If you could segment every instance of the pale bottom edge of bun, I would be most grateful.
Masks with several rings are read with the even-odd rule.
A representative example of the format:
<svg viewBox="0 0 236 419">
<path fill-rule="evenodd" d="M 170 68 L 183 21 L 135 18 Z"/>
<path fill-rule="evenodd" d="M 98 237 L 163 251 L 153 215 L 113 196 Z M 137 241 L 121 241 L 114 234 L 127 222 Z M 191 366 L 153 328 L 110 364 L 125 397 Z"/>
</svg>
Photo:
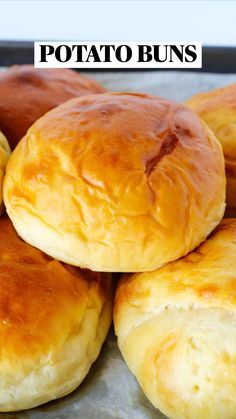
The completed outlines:
<svg viewBox="0 0 236 419">
<path fill-rule="evenodd" d="M 101 248 L 100 243 L 90 243 L 89 247 L 85 247 L 75 234 L 62 232 L 48 224 L 38 216 L 23 207 L 18 206 L 12 209 L 7 199 L 7 193 L 5 197 L 6 210 L 19 236 L 29 244 L 39 249 L 50 256 L 65 263 L 85 269 L 98 272 L 128 273 L 133 272 L 151 272 L 165 265 L 186 255 L 195 248 L 200 245 L 221 221 L 225 210 L 225 204 L 224 202 L 209 222 L 208 226 L 198 239 L 191 242 L 186 249 L 182 249 L 177 245 L 168 259 L 165 255 L 158 256 L 155 251 L 155 258 L 150 257 L 149 251 L 141 246 L 132 250 L 132 256 L 128 253 L 128 249 L 130 250 L 130 243 L 126 250 L 122 249 L 122 257 L 118 250 L 116 255 L 113 251 L 109 254 L 109 248 Z M 129 256 L 124 260 L 124 254 Z M 152 263 L 146 262 L 151 259 Z M 153 246 L 152 252 L 155 247 Z"/>
<path fill-rule="evenodd" d="M 1 377 L 0 388 L 0 412 L 12 412 L 30 409 L 62 397 L 67 395 L 76 389 L 81 383 L 89 371 L 93 363 L 99 355 L 102 346 L 106 338 L 112 319 L 112 298 L 107 298 L 98 319 L 97 327 L 91 328 L 97 314 L 89 307 L 78 330 L 73 335 L 69 334 L 68 338 L 61 348 L 53 349 L 46 354 L 36 359 L 17 359 L 14 366 L 8 359 L 5 363 L 0 361 L 0 373 Z"/>
</svg>

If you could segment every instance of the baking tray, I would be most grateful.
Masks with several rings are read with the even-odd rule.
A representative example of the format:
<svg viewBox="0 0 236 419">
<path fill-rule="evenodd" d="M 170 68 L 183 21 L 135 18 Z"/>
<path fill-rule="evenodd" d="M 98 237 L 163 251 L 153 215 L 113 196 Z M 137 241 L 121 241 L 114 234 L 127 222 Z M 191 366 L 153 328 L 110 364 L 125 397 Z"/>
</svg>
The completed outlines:
<svg viewBox="0 0 236 419">
<path fill-rule="evenodd" d="M 98 359 L 93 365 L 88 375 L 80 387 L 68 396 L 58 400 L 28 411 L 5 414 L 0 414 L 2 418 L 21 419 L 127 419 L 133 418 L 138 419 L 160 419 L 164 417 L 161 413 L 154 409 L 145 397 L 135 379 L 129 371 L 117 347 L 113 329 L 111 329 Z M 161 95 L 177 101 L 182 101 L 193 94 L 231 83 L 236 81 L 236 48 L 209 48 L 204 50 L 204 72 L 178 71 L 93 71 L 91 76 L 111 91 L 138 91 Z M 32 43 L 0 43 L 0 65 L 4 66 L 17 63 L 32 63 Z"/>
</svg>

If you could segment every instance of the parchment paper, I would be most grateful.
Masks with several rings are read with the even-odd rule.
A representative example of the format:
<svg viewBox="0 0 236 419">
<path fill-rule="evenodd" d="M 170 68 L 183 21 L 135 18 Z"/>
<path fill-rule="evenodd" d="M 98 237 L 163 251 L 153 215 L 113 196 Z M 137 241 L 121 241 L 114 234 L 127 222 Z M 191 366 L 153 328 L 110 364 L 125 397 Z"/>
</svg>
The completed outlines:
<svg viewBox="0 0 236 419">
<path fill-rule="evenodd" d="M 111 330 L 102 350 L 99 358 L 92 367 L 88 375 L 80 387 L 69 396 L 28 411 L 8 414 L 0 414 L 1 418 L 22 419 L 147 419 L 160 419 L 165 417 L 155 410 L 142 393 L 135 379 L 129 371 L 118 350 L 113 330 Z M 193 94 L 231 83 L 236 82 L 236 74 L 225 75 L 219 74 L 210 74 L 183 72 L 110 72 L 87 74 L 101 83 L 110 91 L 132 91 L 143 92 L 160 95 L 181 102 Z"/>
</svg>

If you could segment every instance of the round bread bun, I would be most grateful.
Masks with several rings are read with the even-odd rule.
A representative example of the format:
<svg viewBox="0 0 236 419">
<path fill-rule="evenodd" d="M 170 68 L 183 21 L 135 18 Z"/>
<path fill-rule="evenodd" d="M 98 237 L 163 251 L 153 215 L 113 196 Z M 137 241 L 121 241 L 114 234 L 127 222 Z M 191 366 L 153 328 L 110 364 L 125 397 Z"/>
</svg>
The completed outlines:
<svg viewBox="0 0 236 419">
<path fill-rule="evenodd" d="M 222 88 L 217 89 L 206 93 L 202 93 L 192 97 L 185 103 L 190 107 L 202 118 L 212 130 L 222 145 L 225 159 L 227 184 L 226 189 L 226 210 L 229 215 L 236 215 L 236 83 Z"/>
<path fill-rule="evenodd" d="M 198 248 L 184 258 L 169 264 L 155 272 L 129 275 L 124 275 L 118 286 L 115 299 L 114 316 L 115 330 L 118 337 L 118 345 L 129 367 L 137 379 L 146 395 L 153 405 L 170 418 L 175 419 L 234 419 L 236 410 L 236 238 L 236 219 L 225 219 L 209 238 Z"/>
<path fill-rule="evenodd" d="M 0 130 L 0 216 L 3 211 L 4 206 L 3 204 L 2 187 L 3 183 L 3 179 L 7 162 L 10 155 L 10 148 L 6 138 Z"/>
<path fill-rule="evenodd" d="M 7 70 L 0 72 L 0 130 L 6 135 L 12 150 L 25 134 L 30 126 L 40 117 L 53 108 L 70 99 L 75 97 L 93 93 L 100 93 L 106 91 L 103 87 L 94 81 L 76 72 L 69 69 L 37 69 L 30 65 L 14 65 Z"/>
<path fill-rule="evenodd" d="M 0 344 L 1 348 L 0 367 L 0 411 L 13 411 L 31 408 L 51 400 L 65 395 L 72 391 L 79 385 L 86 375 L 93 362 L 98 356 L 103 342 L 110 326 L 112 314 L 112 296 L 110 275 L 84 271 L 59 262 L 49 257 L 40 251 L 23 242 L 17 235 L 9 219 L 5 217 L 0 220 Z"/>
<path fill-rule="evenodd" d="M 8 164 L 4 185 L 4 199 L 8 213 L 18 233 L 24 240 L 59 260 L 78 266 L 100 271 L 121 272 L 150 271 L 184 255 L 201 243 L 220 221 L 224 213 L 225 183 L 223 154 L 219 143 L 211 132 L 192 111 L 182 105 L 157 97 L 140 94 L 122 93 L 105 93 L 71 100 L 48 113 L 34 124 L 12 154 Z"/>
</svg>

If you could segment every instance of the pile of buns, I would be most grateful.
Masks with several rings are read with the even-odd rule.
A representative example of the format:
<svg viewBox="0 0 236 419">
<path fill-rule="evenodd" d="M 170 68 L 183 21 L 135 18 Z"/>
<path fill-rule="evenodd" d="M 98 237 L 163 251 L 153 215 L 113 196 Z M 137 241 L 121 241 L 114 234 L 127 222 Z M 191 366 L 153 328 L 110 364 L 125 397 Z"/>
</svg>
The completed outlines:
<svg viewBox="0 0 236 419">
<path fill-rule="evenodd" d="M 151 403 L 171 419 L 236 419 L 236 219 L 222 219 L 225 212 L 225 193 L 228 214 L 236 210 L 236 92 L 236 85 L 193 97 L 184 106 L 157 96 L 135 93 L 110 93 L 96 83 L 70 70 L 37 70 L 30 66 L 15 66 L 0 75 L 0 170 L 2 217 L 0 221 L 0 411 L 10 411 L 30 408 L 65 395 L 77 388 L 98 356 L 114 315 L 114 324 L 120 350 Z M 112 275 L 118 271 L 122 276 L 117 285 Z"/>
</svg>

